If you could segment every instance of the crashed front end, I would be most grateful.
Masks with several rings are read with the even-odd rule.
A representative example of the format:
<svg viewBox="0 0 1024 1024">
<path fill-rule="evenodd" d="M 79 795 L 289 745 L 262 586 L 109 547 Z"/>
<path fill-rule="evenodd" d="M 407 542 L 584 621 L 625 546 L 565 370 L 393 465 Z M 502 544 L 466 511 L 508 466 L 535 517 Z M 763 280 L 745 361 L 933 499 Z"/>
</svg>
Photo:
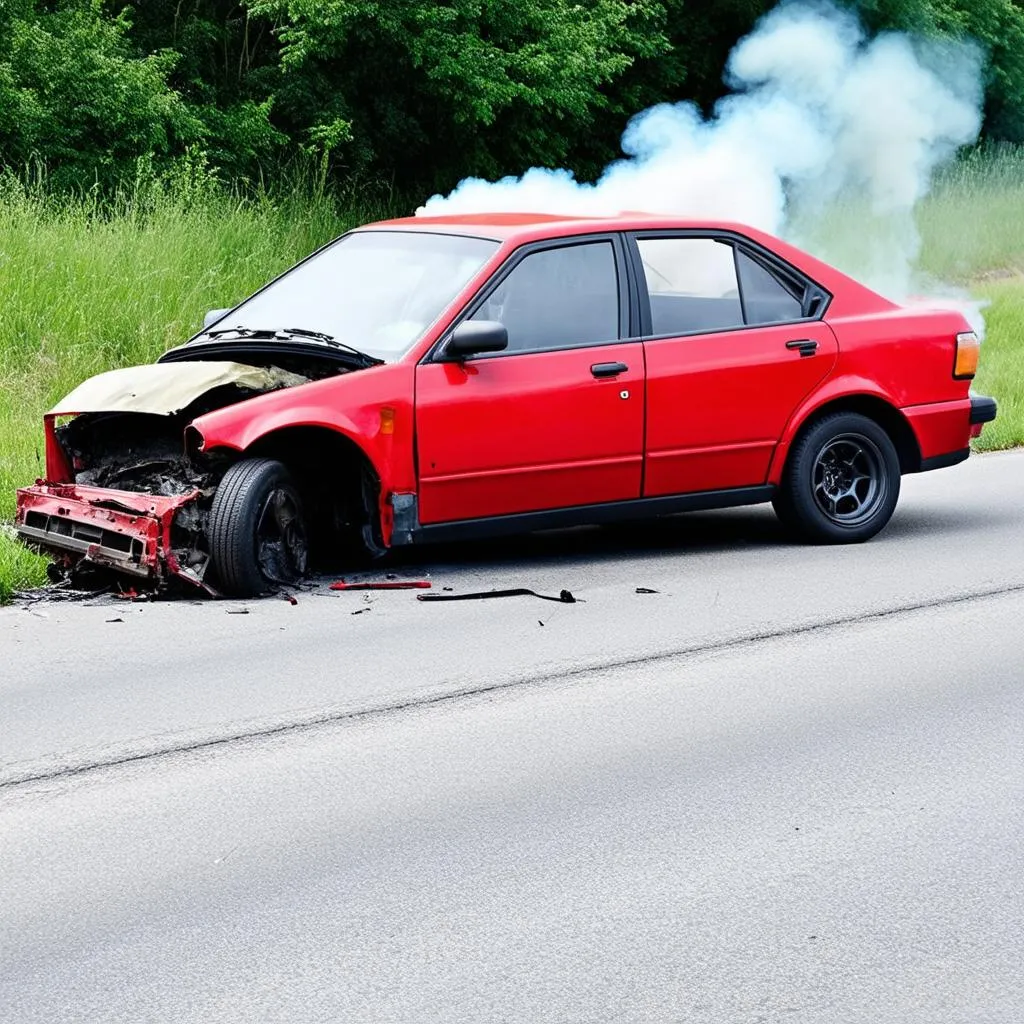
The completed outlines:
<svg viewBox="0 0 1024 1024">
<path fill-rule="evenodd" d="M 150 365 L 108 372 L 83 383 L 45 416 L 46 478 L 17 491 L 15 529 L 22 542 L 53 559 L 51 577 L 82 579 L 86 571 L 127 576 L 140 583 L 162 587 L 176 579 L 212 592 L 205 578 L 210 556 L 205 548 L 205 520 L 209 504 L 224 467 L 212 458 L 187 449 L 188 423 L 203 413 L 277 389 L 305 383 L 308 378 L 272 367 L 261 368 L 237 363 L 208 361 Z"/>
</svg>

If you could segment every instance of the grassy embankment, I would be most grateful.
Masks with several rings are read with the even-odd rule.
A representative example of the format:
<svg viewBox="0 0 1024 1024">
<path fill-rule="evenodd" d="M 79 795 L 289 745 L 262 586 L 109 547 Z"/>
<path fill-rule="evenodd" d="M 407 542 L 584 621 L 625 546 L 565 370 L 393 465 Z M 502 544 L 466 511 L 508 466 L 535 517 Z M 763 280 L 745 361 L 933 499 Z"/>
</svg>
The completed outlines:
<svg viewBox="0 0 1024 1024">
<path fill-rule="evenodd" d="M 42 582 L 44 562 L 21 548 L 6 532 L 13 513 L 14 489 L 42 473 L 40 424 L 43 412 L 84 378 L 110 368 L 147 362 L 194 331 L 207 309 L 232 304 L 299 257 L 355 222 L 379 216 L 379 210 L 345 209 L 325 199 L 234 199 L 207 193 L 177 195 L 149 186 L 104 212 L 88 199 L 57 200 L 0 179 L 0 603 L 16 589 Z M 1000 419 L 985 430 L 981 449 L 1024 444 L 1024 151 L 974 157 L 948 173 L 918 214 L 923 237 L 922 267 L 940 278 L 961 284 L 992 303 L 987 311 L 988 330 L 977 387 L 1000 400 Z"/>
<path fill-rule="evenodd" d="M 54 199 L 31 194 L 0 178 L 0 604 L 15 590 L 43 582 L 45 561 L 31 554 L 10 536 L 15 489 L 43 474 L 41 416 L 62 396 L 87 377 L 111 368 L 149 362 L 194 332 L 208 309 L 230 305 L 319 245 L 379 211 L 349 211 L 325 199 L 233 199 L 220 196 L 176 197 L 153 187 L 126 199 L 112 211 L 101 212 L 87 201 Z"/>
</svg>

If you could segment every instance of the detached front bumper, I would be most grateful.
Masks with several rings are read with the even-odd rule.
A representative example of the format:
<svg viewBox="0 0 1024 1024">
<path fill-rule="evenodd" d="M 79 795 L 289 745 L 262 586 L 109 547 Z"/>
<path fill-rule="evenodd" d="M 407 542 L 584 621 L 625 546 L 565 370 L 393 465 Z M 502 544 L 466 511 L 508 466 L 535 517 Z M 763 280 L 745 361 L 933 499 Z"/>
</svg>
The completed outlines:
<svg viewBox="0 0 1024 1024">
<path fill-rule="evenodd" d="M 176 513 L 199 496 L 199 490 L 179 496 L 159 496 L 70 484 L 50 484 L 38 482 L 33 486 L 18 490 L 15 528 L 21 540 L 69 567 L 85 561 L 136 577 L 154 580 L 172 573 L 192 580 L 189 571 L 180 567 L 172 549 L 172 526 Z"/>
</svg>

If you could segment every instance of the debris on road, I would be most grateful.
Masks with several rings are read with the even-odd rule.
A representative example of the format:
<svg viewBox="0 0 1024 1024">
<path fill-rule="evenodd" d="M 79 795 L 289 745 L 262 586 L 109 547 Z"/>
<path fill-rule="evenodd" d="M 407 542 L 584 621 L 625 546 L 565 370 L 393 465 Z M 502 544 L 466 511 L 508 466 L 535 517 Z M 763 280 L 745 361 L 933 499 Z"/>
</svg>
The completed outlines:
<svg viewBox="0 0 1024 1024">
<path fill-rule="evenodd" d="M 418 589 L 427 589 L 432 587 L 432 582 L 423 580 L 405 580 L 361 582 L 347 582 L 342 579 L 331 584 L 329 589 L 333 591 L 395 590 Z"/>
<path fill-rule="evenodd" d="M 659 591 L 652 589 L 644 587 L 635 587 L 635 593 L 640 594 L 656 594 L 660 593 Z"/>
<path fill-rule="evenodd" d="M 511 589 L 459 594 L 443 594 L 417 595 L 417 600 L 424 601 L 444 601 L 475 600 L 521 596 L 532 596 L 544 600 L 570 604 L 578 601 L 569 590 L 561 590 L 558 596 L 545 595 L 526 588 L 515 588 Z"/>
<path fill-rule="evenodd" d="M 237 609 L 227 609 L 227 614 L 238 615 L 246 615 L 250 614 L 250 613 L 248 608 L 241 608 Z"/>
<path fill-rule="evenodd" d="M 293 606 L 298 604 L 297 598 L 294 595 L 285 593 L 281 596 Z"/>
</svg>

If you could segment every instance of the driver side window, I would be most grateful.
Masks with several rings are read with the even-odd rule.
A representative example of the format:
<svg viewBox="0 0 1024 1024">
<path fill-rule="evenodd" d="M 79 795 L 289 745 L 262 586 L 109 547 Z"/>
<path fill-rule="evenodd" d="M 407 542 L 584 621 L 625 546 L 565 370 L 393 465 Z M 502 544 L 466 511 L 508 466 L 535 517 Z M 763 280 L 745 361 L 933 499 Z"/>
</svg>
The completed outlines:
<svg viewBox="0 0 1024 1024">
<path fill-rule="evenodd" d="M 471 319 L 499 321 L 507 328 L 509 341 L 507 352 L 530 352 L 596 345 L 618 340 L 620 336 L 619 285 L 614 249 L 610 241 L 599 241 L 536 251 L 525 256 L 489 295 Z"/>
</svg>

